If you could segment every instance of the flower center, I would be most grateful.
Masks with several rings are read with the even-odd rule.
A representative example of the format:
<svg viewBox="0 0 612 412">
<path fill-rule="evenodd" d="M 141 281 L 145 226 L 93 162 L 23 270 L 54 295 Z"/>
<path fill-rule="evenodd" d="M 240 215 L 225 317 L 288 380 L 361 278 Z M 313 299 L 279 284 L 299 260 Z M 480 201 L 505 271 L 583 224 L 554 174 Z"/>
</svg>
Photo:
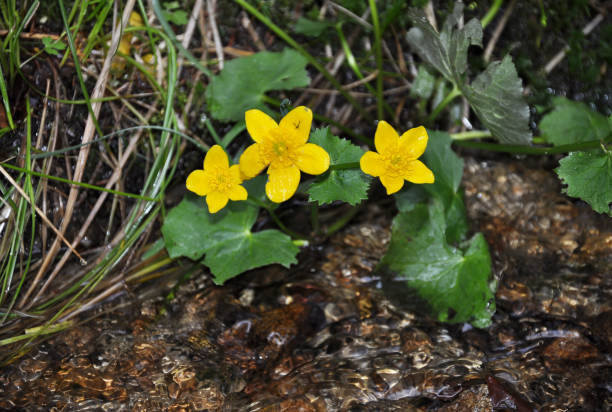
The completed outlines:
<svg viewBox="0 0 612 412">
<path fill-rule="evenodd" d="M 401 177 L 404 175 L 408 168 L 410 160 L 408 159 L 400 153 L 394 153 L 396 154 L 385 156 L 383 158 L 386 165 L 386 174 L 392 176 L 397 177 Z"/>
<path fill-rule="evenodd" d="M 291 141 L 291 137 L 288 133 L 284 133 L 282 129 L 271 131 L 270 136 L 265 141 L 261 143 L 261 156 L 265 163 L 268 163 L 277 167 L 288 167 L 294 164 L 296 156 L 295 152 L 295 148 Z"/>
<path fill-rule="evenodd" d="M 210 186 L 214 192 L 221 192 L 223 193 L 228 192 L 232 185 L 232 180 L 229 168 L 226 169 L 217 167 L 211 170 L 208 176 L 208 182 Z"/>
</svg>

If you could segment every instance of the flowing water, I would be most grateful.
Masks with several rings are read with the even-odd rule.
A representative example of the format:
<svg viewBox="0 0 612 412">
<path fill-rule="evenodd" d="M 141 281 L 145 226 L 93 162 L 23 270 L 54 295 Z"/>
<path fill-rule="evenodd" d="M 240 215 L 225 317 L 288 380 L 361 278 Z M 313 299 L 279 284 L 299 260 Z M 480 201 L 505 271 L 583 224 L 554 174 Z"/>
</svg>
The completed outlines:
<svg viewBox="0 0 612 412">
<path fill-rule="evenodd" d="M 464 181 L 466 201 L 473 229 L 484 233 L 491 248 L 495 276 L 501 282 L 496 297 L 497 310 L 491 327 L 479 331 L 466 324 L 445 325 L 428 318 L 419 299 L 375 267 L 388 244 L 390 219 L 377 205 L 370 206 L 354 223 L 322 245 L 309 248 L 299 255 L 300 264 L 288 270 L 274 266 L 256 270 L 217 288 L 203 273 L 180 288 L 176 299 L 168 305 L 160 298 L 136 299 L 141 291 L 134 291 L 124 300 L 134 302 L 57 336 L 1 372 L 0 408 L 10 410 L 129 411 L 184 410 L 236 411 L 491 411 L 611 410 L 612 278 L 612 221 L 561 195 L 559 183 L 551 172 L 516 161 L 467 161 Z"/>
</svg>

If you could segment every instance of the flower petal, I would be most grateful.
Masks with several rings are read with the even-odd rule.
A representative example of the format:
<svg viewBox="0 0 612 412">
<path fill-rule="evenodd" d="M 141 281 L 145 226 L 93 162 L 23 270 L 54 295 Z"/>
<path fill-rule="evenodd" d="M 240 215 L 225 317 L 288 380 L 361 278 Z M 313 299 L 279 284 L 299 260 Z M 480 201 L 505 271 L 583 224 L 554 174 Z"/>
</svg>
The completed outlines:
<svg viewBox="0 0 612 412">
<path fill-rule="evenodd" d="M 329 168 L 330 162 L 330 156 L 323 148 L 315 144 L 308 143 L 296 149 L 298 156 L 296 160 L 296 164 L 299 169 L 304 172 L 313 175 L 318 175 L 324 173 Z"/>
<path fill-rule="evenodd" d="M 204 162 L 204 171 L 210 171 L 217 168 L 227 169 L 229 166 L 228 156 L 220 145 L 213 145 L 208 151 L 205 157 Z"/>
<path fill-rule="evenodd" d="M 310 132 L 313 115 L 312 111 L 308 108 L 304 106 L 298 106 L 285 115 L 280 122 L 280 127 L 285 131 L 290 131 L 293 142 L 297 145 L 305 144 L 308 140 Z"/>
<path fill-rule="evenodd" d="M 263 160 L 260 154 L 260 144 L 256 143 L 246 148 L 246 149 L 242 154 L 239 161 L 240 165 L 240 170 L 245 177 L 249 179 L 254 177 L 262 171 L 267 165 Z"/>
<path fill-rule="evenodd" d="M 236 165 L 232 165 L 229 169 L 230 176 L 231 180 L 232 183 L 238 185 L 242 183 L 243 179 L 241 175 L 240 168 L 240 167 L 237 163 Z"/>
<path fill-rule="evenodd" d="M 247 191 L 243 186 L 239 185 L 234 185 L 228 190 L 227 194 L 231 200 L 236 201 L 246 200 L 248 196 L 248 192 Z"/>
<path fill-rule="evenodd" d="M 360 159 L 360 167 L 363 172 L 372 176 L 377 177 L 385 174 L 386 166 L 381 155 L 377 153 L 372 151 L 367 151 Z"/>
<path fill-rule="evenodd" d="M 256 109 L 252 109 L 245 112 L 245 119 L 247 131 L 255 142 L 260 143 L 265 140 L 269 136 L 271 131 L 279 127 L 275 120 L 260 110 Z"/>
<path fill-rule="evenodd" d="M 211 189 L 208 183 L 207 175 L 203 170 L 199 169 L 191 172 L 187 178 L 186 183 L 186 188 L 200 196 L 206 196 Z"/>
<path fill-rule="evenodd" d="M 404 183 L 404 179 L 400 177 L 391 177 L 383 174 L 380 178 L 381 182 L 386 189 L 388 196 L 398 191 L 402 188 Z"/>
<path fill-rule="evenodd" d="M 229 199 L 227 194 L 215 191 L 210 193 L 206 196 L 206 202 L 208 206 L 210 213 L 215 213 L 224 207 L 225 207 Z"/>
<path fill-rule="evenodd" d="M 296 192 L 300 179 L 300 170 L 295 166 L 289 166 L 291 167 L 284 168 L 268 169 L 269 178 L 266 187 L 266 193 L 269 199 L 274 202 L 279 203 L 287 200 Z"/>
<path fill-rule="evenodd" d="M 385 154 L 394 152 L 396 150 L 399 140 L 399 136 L 395 130 L 390 124 L 383 120 L 378 122 L 377 130 L 376 128 L 374 141 L 377 152 L 384 155 Z"/>
<path fill-rule="evenodd" d="M 428 142 L 428 135 L 426 129 L 422 126 L 410 129 L 401 135 L 399 145 L 400 149 L 407 158 L 412 159 L 417 159 L 424 153 Z"/>
<path fill-rule="evenodd" d="M 407 169 L 404 174 L 404 178 L 409 181 L 413 183 L 421 184 L 426 183 L 434 183 L 435 179 L 433 172 L 428 168 L 425 164 L 418 160 L 413 161 L 409 162 Z"/>
</svg>

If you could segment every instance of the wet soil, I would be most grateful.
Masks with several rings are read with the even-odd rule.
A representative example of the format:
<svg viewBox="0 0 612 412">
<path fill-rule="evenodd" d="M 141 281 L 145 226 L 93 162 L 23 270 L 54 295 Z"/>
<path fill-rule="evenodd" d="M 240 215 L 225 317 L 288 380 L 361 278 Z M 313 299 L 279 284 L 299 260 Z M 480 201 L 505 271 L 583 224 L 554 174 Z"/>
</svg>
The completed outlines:
<svg viewBox="0 0 612 412">
<path fill-rule="evenodd" d="M 217 288 L 206 273 L 200 273 L 179 289 L 176 299 L 166 305 L 163 298 L 135 299 L 148 292 L 136 290 L 125 296 L 126 305 L 111 312 L 103 312 L 118 303 L 112 302 L 101 308 L 99 318 L 57 336 L 1 372 L 0 408 L 8 410 L 68 410 L 363 411 L 611 410 L 612 400 L 610 349 L 612 345 L 612 220 L 560 194 L 560 186 L 552 171 L 517 160 L 483 161 L 467 158 L 463 183 L 473 231 L 483 231 L 492 251 L 494 274 L 500 285 L 496 297 L 497 310 L 490 328 L 478 330 L 467 324 L 446 325 L 429 318 L 422 304 L 408 293 L 397 299 L 401 284 L 395 284 L 375 267 L 386 249 L 390 228 L 390 215 L 378 206 L 371 205 L 355 222 L 323 244 L 312 246 L 300 254 L 300 263 L 288 270 L 274 266 L 252 271 Z M 397 293 L 387 293 L 389 284 Z"/>
</svg>

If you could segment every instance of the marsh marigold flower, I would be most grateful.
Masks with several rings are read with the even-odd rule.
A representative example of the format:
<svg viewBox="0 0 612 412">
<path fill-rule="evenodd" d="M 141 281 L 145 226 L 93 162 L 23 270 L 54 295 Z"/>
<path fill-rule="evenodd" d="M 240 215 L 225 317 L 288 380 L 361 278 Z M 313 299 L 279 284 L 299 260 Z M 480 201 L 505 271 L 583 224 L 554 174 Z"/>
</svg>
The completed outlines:
<svg viewBox="0 0 612 412">
<path fill-rule="evenodd" d="M 242 181 L 240 174 L 240 170 L 238 165 L 229 166 L 229 162 L 228 157 L 223 149 L 218 145 L 214 145 L 208 151 L 204 160 L 204 169 L 191 172 L 187 179 L 186 184 L 187 189 L 201 196 L 206 196 L 206 200 L 210 213 L 215 213 L 227 205 L 229 199 L 236 201 L 239 200 L 246 200 L 248 195 L 246 189 L 240 185 Z"/>
<path fill-rule="evenodd" d="M 304 106 L 300 106 L 295 108 L 282 118 L 278 124 L 270 117 L 262 111 L 255 109 L 245 112 L 246 128 L 255 142 L 246 149 L 240 158 L 240 168 L 244 176 L 251 178 L 260 173 L 264 168 L 268 167 L 268 181 L 266 185 L 266 194 L 271 201 L 279 203 L 287 200 L 296 192 L 301 176 L 300 171 L 313 175 L 318 175 L 323 173 L 329 168 L 330 160 L 329 154 L 320 146 L 307 142 L 310 132 L 313 114 L 311 110 Z"/>
<path fill-rule="evenodd" d="M 384 121 L 379 121 L 375 135 L 374 141 L 377 152 L 369 151 L 360 158 L 360 167 L 364 173 L 380 178 L 381 182 L 389 195 L 399 191 L 402 187 L 405 180 L 418 184 L 435 182 L 433 172 L 418 159 L 425 151 L 428 140 L 426 129 L 422 126 L 411 129 L 399 136 L 393 127 Z"/>
</svg>

